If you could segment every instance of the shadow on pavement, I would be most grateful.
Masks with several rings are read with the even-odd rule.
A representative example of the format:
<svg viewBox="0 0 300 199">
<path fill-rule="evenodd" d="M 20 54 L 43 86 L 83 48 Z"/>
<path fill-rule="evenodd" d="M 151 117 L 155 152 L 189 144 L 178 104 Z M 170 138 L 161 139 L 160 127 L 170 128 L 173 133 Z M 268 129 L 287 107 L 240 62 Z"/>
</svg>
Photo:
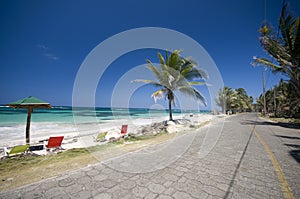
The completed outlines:
<svg viewBox="0 0 300 199">
<path fill-rule="evenodd" d="M 300 145 L 294 144 L 283 144 L 289 147 L 298 148 L 300 148 Z"/>
<path fill-rule="evenodd" d="M 288 153 L 300 164 L 300 150 L 292 150 Z"/>
<path fill-rule="evenodd" d="M 274 135 L 277 137 L 288 139 L 300 139 L 300 137 L 288 136 L 278 135 Z"/>
<path fill-rule="evenodd" d="M 287 128 L 300 129 L 300 125 L 298 124 L 294 124 L 278 122 L 260 121 L 248 120 L 244 120 L 244 121 L 240 123 L 243 125 L 264 125 L 279 126 Z M 300 150 L 290 150 L 289 153 L 290 157 L 291 155 L 300 165 Z M 277 137 L 294 140 L 300 140 L 300 135 L 299 137 L 282 135 L 274 135 Z M 300 145 L 296 144 L 283 144 L 286 146 L 296 148 L 296 149 L 300 148 Z"/>
<path fill-rule="evenodd" d="M 300 165 L 300 152 L 299 148 L 300 150 L 300 145 L 296 144 L 283 144 L 289 147 L 295 148 L 297 150 L 290 150 L 289 153 Z M 299 139 L 300 139 L 300 138 L 296 138 Z M 292 139 L 294 139 L 293 137 Z"/>
<path fill-rule="evenodd" d="M 278 126 L 288 128 L 296 129 L 300 129 L 300 124 L 287 123 L 281 122 L 277 122 L 261 121 L 245 120 L 245 121 L 240 123 L 243 125 L 267 125 Z"/>
</svg>

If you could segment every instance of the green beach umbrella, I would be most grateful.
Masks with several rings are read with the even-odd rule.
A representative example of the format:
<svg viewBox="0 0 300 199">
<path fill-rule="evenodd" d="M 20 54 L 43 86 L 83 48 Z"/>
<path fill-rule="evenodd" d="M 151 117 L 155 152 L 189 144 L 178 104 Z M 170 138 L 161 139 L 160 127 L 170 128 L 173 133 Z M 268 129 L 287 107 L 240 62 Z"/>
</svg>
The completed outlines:
<svg viewBox="0 0 300 199">
<path fill-rule="evenodd" d="M 34 108 L 51 108 L 51 106 L 50 104 L 39 99 L 31 96 L 30 97 L 19 100 L 8 104 L 6 105 L 15 108 L 27 108 L 28 111 L 26 129 L 26 144 L 30 144 L 30 127 L 31 113 L 32 113 Z"/>
</svg>

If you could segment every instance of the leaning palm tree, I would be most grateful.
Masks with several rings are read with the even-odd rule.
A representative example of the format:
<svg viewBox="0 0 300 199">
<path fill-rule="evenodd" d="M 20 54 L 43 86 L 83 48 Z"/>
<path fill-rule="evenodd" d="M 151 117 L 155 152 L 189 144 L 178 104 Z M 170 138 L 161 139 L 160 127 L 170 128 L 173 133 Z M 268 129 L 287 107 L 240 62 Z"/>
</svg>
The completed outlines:
<svg viewBox="0 0 300 199">
<path fill-rule="evenodd" d="M 267 25 L 263 26 L 260 30 L 261 35 L 260 40 L 261 44 L 271 57 L 277 61 L 278 65 L 271 60 L 264 58 L 260 58 L 254 57 L 254 65 L 262 64 L 266 66 L 271 67 L 274 72 L 280 72 L 285 75 L 289 78 L 289 82 L 292 86 L 293 90 L 293 98 L 291 106 L 292 107 L 296 108 L 300 106 L 300 47 L 300 17 L 294 18 L 290 12 L 288 12 L 288 6 L 286 3 L 282 9 L 281 14 L 279 20 L 279 27 L 280 35 L 276 32 L 272 31 Z"/>
<path fill-rule="evenodd" d="M 176 50 L 170 53 L 166 50 L 165 59 L 159 51 L 158 56 L 160 64 L 156 68 L 153 63 L 149 60 L 147 60 L 148 64 L 148 68 L 155 76 L 157 80 L 155 81 L 151 80 L 139 79 L 133 81 L 138 82 L 142 82 L 150 84 L 160 88 L 151 95 L 155 101 L 164 97 L 168 99 L 169 117 L 170 122 L 173 120 L 172 113 L 172 104 L 176 105 L 175 104 L 175 96 L 174 92 L 177 90 L 195 98 L 195 99 L 201 101 L 206 107 L 206 101 L 203 95 L 198 91 L 191 86 L 196 85 L 200 85 L 205 83 L 193 80 L 200 79 L 207 79 L 207 74 L 202 70 L 196 68 L 196 63 L 192 59 L 188 58 L 184 58 L 180 56 L 180 50 Z"/>
</svg>

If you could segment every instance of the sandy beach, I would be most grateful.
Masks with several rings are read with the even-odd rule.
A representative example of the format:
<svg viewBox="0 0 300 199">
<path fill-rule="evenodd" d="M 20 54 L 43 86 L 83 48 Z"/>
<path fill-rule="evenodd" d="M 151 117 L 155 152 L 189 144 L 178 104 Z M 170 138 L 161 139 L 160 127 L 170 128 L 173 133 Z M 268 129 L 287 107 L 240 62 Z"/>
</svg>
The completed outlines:
<svg viewBox="0 0 300 199">
<path fill-rule="evenodd" d="M 98 123 L 70 124 L 36 123 L 32 125 L 31 136 L 31 146 L 40 145 L 47 142 L 46 140 L 51 136 L 64 136 L 64 139 L 62 143 L 62 148 L 67 150 L 74 148 L 84 148 L 107 143 L 110 137 L 115 137 L 117 140 L 120 136 L 119 133 L 122 125 L 124 124 L 128 125 L 127 134 L 138 136 L 147 133 L 158 133 L 156 129 L 153 126 L 154 124 L 166 126 L 167 133 L 173 133 L 191 130 L 190 126 L 196 126 L 201 124 L 201 123 L 209 121 L 220 115 L 204 114 L 181 114 L 183 115 L 173 117 L 175 121 L 181 121 L 176 124 L 171 122 L 167 122 L 167 117 L 161 117 L 149 119 L 145 118 L 140 118 L 129 120 L 124 119 L 122 120 L 112 120 L 102 123 Z M 24 144 L 25 141 L 24 134 L 7 134 L 7 136 L 1 136 L 0 146 L 10 148 L 14 146 Z M 102 142 L 96 141 L 98 134 L 106 132 L 106 141 Z M 47 128 L 44 127 L 48 124 Z"/>
</svg>

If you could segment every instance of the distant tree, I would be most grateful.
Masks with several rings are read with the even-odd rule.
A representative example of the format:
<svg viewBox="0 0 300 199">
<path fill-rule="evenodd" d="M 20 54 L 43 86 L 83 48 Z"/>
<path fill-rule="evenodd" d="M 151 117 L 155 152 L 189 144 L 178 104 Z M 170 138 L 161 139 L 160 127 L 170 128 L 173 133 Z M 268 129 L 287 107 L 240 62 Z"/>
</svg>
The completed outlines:
<svg viewBox="0 0 300 199">
<path fill-rule="evenodd" d="M 253 99 L 251 96 L 249 97 L 245 89 L 243 88 L 239 88 L 234 91 L 236 91 L 238 107 L 239 111 L 238 109 L 239 112 L 252 111 L 252 107 Z"/>
<path fill-rule="evenodd" d="M 291 106 L 293 103 L 294 95 L 292 91 L 292 87 L 290 83 L 286 82 L 285 82 L 281 79 L 277 85 L 270 89 L 266 91 L 265 95 L 267 112 L 270 113 L 274 113 L 274 116 L 283 117 L 288 117 L 292 115 L 295 115 L 295 110 Z M 257 99 L 257 103 L 261 109 L 263 106 L 263 97 L 261 94 L 260 97 Z"/>
<path fill-rule="evenodd" d="M 225 113 L 230 110 L 234 111 L 235 112 L 239 112 L 252 111 L 253 107 L 253 98 L 248 96 L 245 89 L 244 88 L 240 88 L 233 90 L 234 89 L 228 87 L 224 87 L 224 88 L 219 90 L 218 98 L 216 101 L 217 105 L 221 107 L 222 108 L 222 112 Z"/>
<path fill-rule="evenodd" d="M 204 84 L 204 82 L 194 81 L 194 80 L 207 78 L 207 74 L 202 70 L 198 69 L 195 62 L 189 58 L 184 58 L 180 56 L 180 50 L 176 50 L 170 53 L 167 50 L 164 58 L 159 51 L 158 56 L 160 64 L 158 67 L 155 67 L 151 61 L 147 60 L 148 64 L 148 68 L 155 76 L 157 80 L 156 81 L 143 79 L 133 80 L 136 82 L 142 82 L 150 84 L 160 88 L 151 95 L 155 101 L 164 97 L 168 99 L 169 117 L 170 122 L 173 120 L 172 113 L 172 104 L 176 105 L 175 104 L 175 97 L 174 92 L 177 90 L 190 96 L 195 99 L 201 101 L 206 107 L 206 101 L 203 95 L 192 86 Z"/>
</svg>

